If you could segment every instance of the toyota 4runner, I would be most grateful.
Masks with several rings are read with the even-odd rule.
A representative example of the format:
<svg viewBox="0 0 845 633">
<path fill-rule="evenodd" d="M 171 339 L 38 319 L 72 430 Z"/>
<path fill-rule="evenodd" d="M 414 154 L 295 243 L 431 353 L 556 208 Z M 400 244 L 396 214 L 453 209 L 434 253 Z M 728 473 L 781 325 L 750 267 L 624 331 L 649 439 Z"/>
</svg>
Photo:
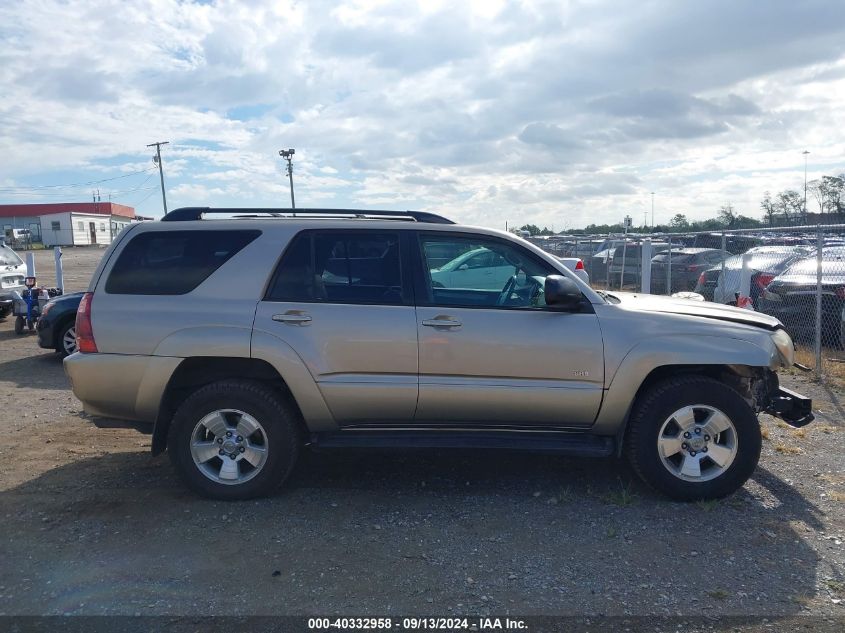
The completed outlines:
<svg viewBox="0 0 845 633">
<path fill-rule="evenodd" d="M 128 424 L 152 434 L 152 453 L 167 451 L 186 484 L 202 495 L 226 500 L 267 495 L 289 475 L 303 446 L 326 448 L 486 448 L 542 451 L 581 456 L 624 455 L 647 483 L 675 500 L 722 498 L 742 486 L 756 468 L 762 446 L 757 413 L 768 412 L 797 427 L 813 421 L 810 400 L 779 386 L 777 369 L 793 364 L 793 342 L 776 319 L 741 309 L 656 296 L 594 291 L 554 257 L 510 234 L 458 225 L 440 216 L 418 212 L 183 208 L 170 213 L 161 221 L 134 225 L 120 234 L 102 258 L 77 312 L 77 351 L 63 361 L 76 395 L 100 425 Z M 453 275 L 445 264 L 466 253 L 489 254 L 490 270 Z M 504 262 L 512 269 L 503 281 L 488 283 Z"/>
</svg>

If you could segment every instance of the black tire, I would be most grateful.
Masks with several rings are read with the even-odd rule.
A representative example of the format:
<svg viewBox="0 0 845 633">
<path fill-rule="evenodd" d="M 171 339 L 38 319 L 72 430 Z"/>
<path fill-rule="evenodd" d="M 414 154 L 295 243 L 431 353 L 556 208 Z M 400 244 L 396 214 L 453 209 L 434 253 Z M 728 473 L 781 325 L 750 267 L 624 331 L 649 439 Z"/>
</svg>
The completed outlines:
<svg viewBox="0 0 845 633">
<path fill-rule="evenodd" d="M 301 444 L 298 415 L 294 407 L 275 391 L 260 383 L 234 380 L 227 380 L 209 384 L 200 388 L 191 394 L 176 411 L 169 430 L 168 449 L 172 463 L 190 489 L 205 497 L 221 500 L 241 500 L 269 495 L 287 478 L 296 462 Z M 204 474 L 193 460 L 190 443 L 198 423 L 206 416 L 216 410 L 234 409 L 248 414 L 258 421 L 267 437 L 268 448 L 266 461 L 260 471 L 249 480 L 235 484 L 218 483 Z"/>
<path fill-rule="evenodd" d="M 759 460 L 762 441 L 759 423 L 754 412 L 742 396 L 728 385 L 704 376 L 686 376 L 665 380 L 653 386 L 637 400 L 631 413 L 624 444 L 625 454 L 635 472 L 652 488 L 676 500 L 690 501 L 722 498 L 738 490 L 751 476 Z M 685 406 L 704 405 L 717 409 L 729 418 L 735 430 L 736 452 L 732 462 L 722 473 L 707 481 L 687 481 L 669 471 L 658 451 L 658 441 L 662 426 L 674 414 Z"/>
<path fill-rule="evenodd" d="M 7 318 L 11 313 L 11 308 L 0 308 L 0 320 L 3 320 Z"/>
<path fill-rule="evenodd" d="M 76 350 L 68 350 L 64 344 L 64 338 L 69 331 L 75 328 L 75 320 L 70 320 L 59 329 L 56 338 L 55 345 L 55 349 L 62 359 L 66 357 Z"/>
<path fill-rule="evenodd" d="M 25 325 L 25 319 L 21 316 L 17 316 L 15 320 L 14 326 L 14 330 L 15 334 L 19 335 L 23 334 Z"/>
</svg>

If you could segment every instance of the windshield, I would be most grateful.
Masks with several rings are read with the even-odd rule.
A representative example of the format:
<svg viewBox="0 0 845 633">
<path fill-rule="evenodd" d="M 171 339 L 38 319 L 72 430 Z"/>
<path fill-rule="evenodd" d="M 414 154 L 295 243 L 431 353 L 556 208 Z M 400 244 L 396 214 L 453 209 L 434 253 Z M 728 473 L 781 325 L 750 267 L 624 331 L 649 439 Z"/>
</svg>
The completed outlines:
<svg viewBox="0 0 845 633">
<path fill-rule="evenodd" d="M 23 262 L 19 256 L 11 249 L 5 245 L 0 247 L 0 266 L 19 266 L 23 264 Z"/>
</svg>

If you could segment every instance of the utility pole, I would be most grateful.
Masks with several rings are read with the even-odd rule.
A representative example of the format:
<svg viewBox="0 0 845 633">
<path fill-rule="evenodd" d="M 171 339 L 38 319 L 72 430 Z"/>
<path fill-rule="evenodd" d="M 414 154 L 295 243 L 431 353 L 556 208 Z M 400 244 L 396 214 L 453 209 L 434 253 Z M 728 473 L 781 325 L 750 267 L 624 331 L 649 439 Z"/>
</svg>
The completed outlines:
<svg viewBox="0 0 845 633">
<path fill-rule="evenodd" d="M 804 216 L 803 221 L 806 221 L 807 211 L 807 157 L 810 152 L 805 149 L 802 153 L 805 159 L 804 197 L 803 210 Z"/>
<path fill-rule="evenodd" d="M 295 153 L 295 150 L 291 148 L 286 150 L 280 150 L 279 155 L 288 162 L 286 172 L 289 178 L 290 186 L 291 204 L 291 208 L 295 209 L 294 189 L 292 175 L 292 157 Z"/>
<path fill-rule="evenodd" d="M 163 167 L 160 150 L 161 146 L 170 143 L 166 141 L 164 142 L 157 142 L 146 145 L 148 147 L 156 146 L 156 154 L 153 158 L 153 162 L 158 166 L 160 174 L 161 189 L 162 195 L 164 214 L 167 214 L 167 208 L 165 190 L 163 175 Z"/>
<path fill-rule="evenodd" d="M 655 192 L 651 192 L 651 224 L 653 230 L 654 224 L 654 198 Z"/>
</svg>

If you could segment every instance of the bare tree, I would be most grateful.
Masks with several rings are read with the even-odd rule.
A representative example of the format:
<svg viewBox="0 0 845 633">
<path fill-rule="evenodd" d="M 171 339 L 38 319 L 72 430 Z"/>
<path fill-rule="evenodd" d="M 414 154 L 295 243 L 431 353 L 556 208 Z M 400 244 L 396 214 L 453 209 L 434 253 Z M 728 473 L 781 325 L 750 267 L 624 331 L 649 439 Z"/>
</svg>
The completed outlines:
<svg viewBox="0 0 845 633">
<path fill-rule="evenodd" d="M 763 199 L 760 204 L 761 209 L 764 211 L 766 219 L 770 226 L 773 226 L 775 218 L 778 212 L 778 208 L 776 202 L 772 201 L 770 191 L 765 191 Z"/>
<path fill-rule="evenodd" d="M 783 215 L 787 222 L 793 222 L 799 219 L 803 216 L 803 196 L 794 190 L 786 190 L 778 194 L 776 203 L 779 213 Z"/>
</svg>

